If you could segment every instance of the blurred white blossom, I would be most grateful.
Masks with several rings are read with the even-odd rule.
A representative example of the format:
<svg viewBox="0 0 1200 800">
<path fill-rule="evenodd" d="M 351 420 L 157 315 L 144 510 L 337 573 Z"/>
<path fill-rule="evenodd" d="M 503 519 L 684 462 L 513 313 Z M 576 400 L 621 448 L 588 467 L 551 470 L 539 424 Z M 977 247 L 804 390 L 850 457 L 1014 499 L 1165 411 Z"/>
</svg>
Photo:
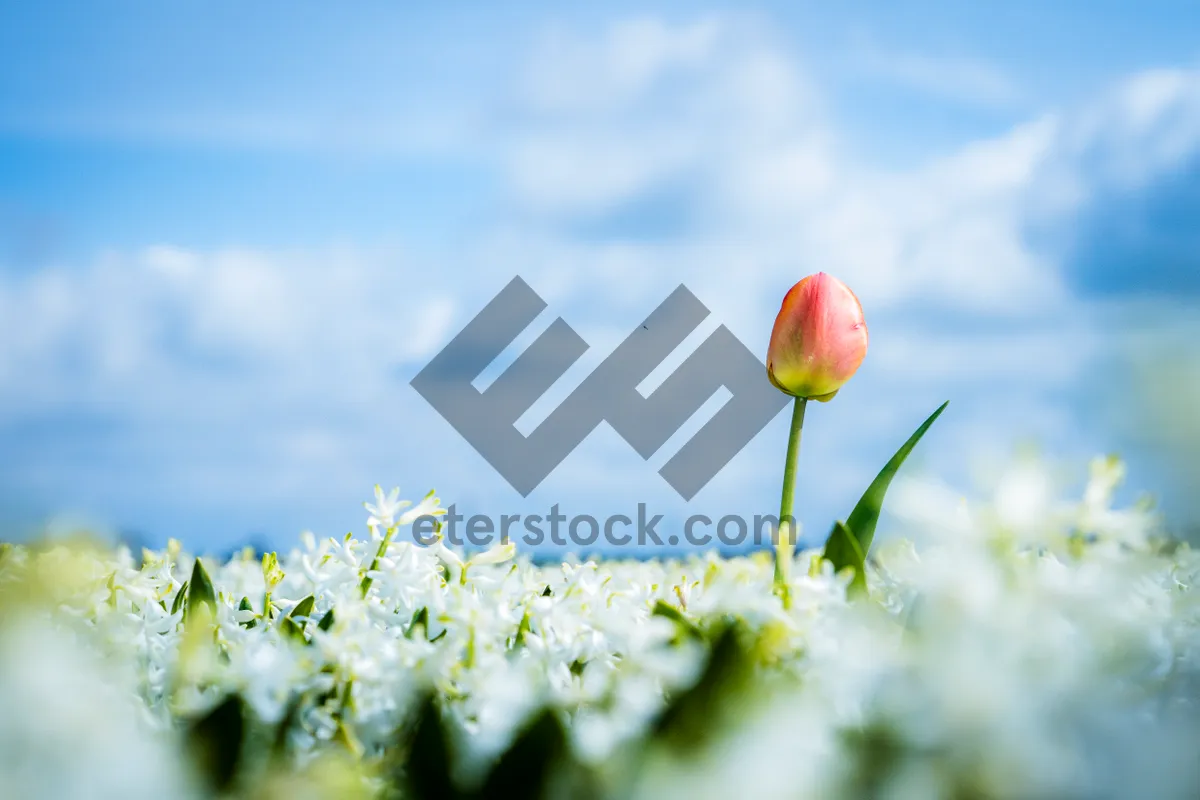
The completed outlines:
<svg viewBox="0 0 1200 800">
<path fill-rule="evenodd" d="M 176 543 L 135 563 L 128 550 L 8 547 L 0 561 L 0 592 L 7 605 L 0 623 L 0 777 L 22 797 L 123 796 L 185 797 L 190 790 L 171 741 L 181 722 L 236 692 L 263 725 L 292 719 L 288 740 L 300 763 L 335 748 L 367 759 L 390 745 L 425 692 L 434 691 L 454 731 L 463 775 L 479 774 L 531 715 L 548 705 L 568 723 L 569 743 L 580 762 L 599 765 L 632 747 L 648 753 L 645 767 L 626 788 L 635 796 L 894 797 L 1192 797 L 1200 779 L 1194 753 L 1200 741 L 1196 688 L 1200 674 L 1200 559 L 1185 545 L 1164 547 L 1157 517 L 1145 506 L 1111 507 L 1124 466 L 1104 458 L 1094 461 L 1081 500 L 1067 502 L 1045 466 L 1026 458 L 999 476 L 980 503 L 933 484 L 906 482 L 893 497 L 899 528 L 882 538 L 868 560 L 868 597 L 853 601 L 818 549 L 797 553 L 788 609 L 772 594 L 772 562 L 766 552 L 728 559 L 709 552 L 680 559 L 535 563 L 507 543 L 467 558 L 446 546 L 393 542 L 388 531 L 441 508 L 432 493 L 414 507 L 377 488 L 367 522 L 374 541 L 305 535 L 289 554 L 239 554 L 223 563 L 201 557 L 215 591 L 216 617 L 185 619 L 189 599 L 182 591 L 197 562 Z M 723 619 L 736 619 L 758 639 L 759 676 L 702 754 L 686 759 L 643 741 L 668 698 L 691 686 L 705 665 L 704 631 Z"/>
</svg>

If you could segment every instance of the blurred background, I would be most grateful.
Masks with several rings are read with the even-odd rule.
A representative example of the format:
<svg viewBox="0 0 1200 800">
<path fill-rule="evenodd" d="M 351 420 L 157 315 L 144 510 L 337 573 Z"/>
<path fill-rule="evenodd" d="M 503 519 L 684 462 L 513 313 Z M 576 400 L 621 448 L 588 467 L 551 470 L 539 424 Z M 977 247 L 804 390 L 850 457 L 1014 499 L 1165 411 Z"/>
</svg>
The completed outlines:
<svg viewBox="0 0 1200 800">
<path fill-rule="evenodd" d="M 806 273 L 830 271 L 858 292 L 871 331 L 871 350 L 859 374 L 832 403 L 809 409 L 796 503 L 808 539 L 821 538 L 910 431 L 944 399 L 952 404 L 909 464 L 964 490 L 1027 441 L 1081 482 L 1088 456 L 1117 451 L 1130 462 L 1128 493 L 1154 492 L 1181 531 L 1196 517 L 1187 468 L 1196 447 L 1200 376 L 1193 358 L 1200 277 L 1200 11 L 1193 2 L 957 3 L 609 3 L 587 6 L 523 3 L 456 8 L 391 4 L 176 2 L 20 3 L 0 1 L 0 522 L 6 539 L 85 527 L 159 547 L 171 535 L 204 552 L 252 543 L 287 549 L 303 529 L 334 536 L 364 529 L 363 502 L 376 482 L 416 499 L 432 488 L 462 513 L 630 513 L 640 501 L 666 516 L 662 531 L 688 515 L 775 511 L 788 423 L 784 412 L 688 504 L 655 473 L 718 406 L 719 396 L 647 463 L 604 425 L 527 498 L 521 498 L 407 383 L 428 360 L 517 273 L 550 304 L 510 352 L 512 356 L 561 315 L 592 347 L 522 421 L 527 432 L 678 284 L 685 283 L 713 312 L 676 360 L 722 323 L 762 358 L 782 294 Z"/>
</svg>

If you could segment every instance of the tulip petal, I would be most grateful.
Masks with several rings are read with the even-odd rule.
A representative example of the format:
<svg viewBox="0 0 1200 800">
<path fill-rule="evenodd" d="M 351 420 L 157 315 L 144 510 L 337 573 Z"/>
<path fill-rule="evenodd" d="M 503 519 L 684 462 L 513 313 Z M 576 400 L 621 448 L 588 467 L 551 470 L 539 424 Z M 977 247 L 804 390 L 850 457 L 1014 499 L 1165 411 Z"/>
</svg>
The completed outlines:
<svg viewBox="0 0 1200 800">
<path fill-rule="evenodd" d="M 773 385 L 789 395 L 826 402 L 856 373 L 865 356 L 868 344 L 868 334 L 860 302 L 851 290 L 835 278 L 824 273 L 818 273 L 800 280 L 785 295 L 773 327 L 767 355 L 768 376 Z"/>
</svg>

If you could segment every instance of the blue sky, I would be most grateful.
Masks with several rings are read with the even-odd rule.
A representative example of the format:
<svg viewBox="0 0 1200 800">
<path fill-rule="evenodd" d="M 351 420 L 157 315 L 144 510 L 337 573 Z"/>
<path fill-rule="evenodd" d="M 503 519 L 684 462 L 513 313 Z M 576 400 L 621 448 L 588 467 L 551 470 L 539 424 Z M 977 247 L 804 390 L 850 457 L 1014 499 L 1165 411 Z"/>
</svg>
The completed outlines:
<svg viewBox="0 0 1200 800">
<path fill-rule="evenodd" d="M 685 283 L 743 342 L 761 355 L 782 293 L 804 274 L 823 269 L 849 282 L 864 302 L 873 348 L 860 373 L 833 403 L 812 409 L 796 498 L 808 535 L 821 535 L 914 426 L 945 398 L 953 402 L 913 465 L 964 489 L 979 471 L 1027 441 L 1080 470 L 1090 454 L 1119 450 L 1131 458 L 1131 484 L 1171 499 L 1181 493 L 1137 435 L 1124 355 L 1129 337 L 1193 320 L 1200 283 L 1200 48 L 1194 3 L 882 3 L 510 5 L 461 14 L 395 4 L 89 3 L 0 4 L 0 521 L 21 536 L 43 525 L 89 524 L 218 550 L 252 539 L 285 547 L 304 529 L 331 536 L 363 528 L 361 504 L 377 481 L 416 499 L 431 487 L 469 513 L 623 512 L 645 501 L 669 516 L 771 510 L 776 501 L 787 415 L 781 415 L 691 503 L 683 503 L 655 473 L 672 452 L 643 463 L 611 430 L 600 429 L 527 499 L 515 494 L 407 384 L 428 358 L 517 273 L 551 304 L 522 342 L 562 315 L 593 347 L 538 406 L 543 414 L 679 283 Z"/>
</svg>

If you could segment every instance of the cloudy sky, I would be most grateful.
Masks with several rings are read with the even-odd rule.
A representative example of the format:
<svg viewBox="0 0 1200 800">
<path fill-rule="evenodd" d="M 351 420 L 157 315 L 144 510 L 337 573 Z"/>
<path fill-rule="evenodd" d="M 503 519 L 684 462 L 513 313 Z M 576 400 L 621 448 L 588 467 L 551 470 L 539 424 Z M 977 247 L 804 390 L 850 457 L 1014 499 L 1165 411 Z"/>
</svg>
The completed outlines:
<svg viewBox="0 0 1200 800">
<path fill-rule="evenodd" d="M 1200 284 L 1200 11 L 1192 2 L 1007 3 L 991 5 L 940 3 L 631 4 L 478 6 L 470 16 L 432 5 L 202 2 L 0 3 L 0 523 L 20 537 L 41 526 L 85 525 L 218 550 L 250 540 L 286 547 L 306 528 L 324 536 L 363 530 L 362 504 L 377 482 L 417 499 L 431 488 L 466 513 L 626 513 L 643 501 L 673 521 L 689 514 L 774 510 L 788 422 L 783 413 L 688 504 L 655 473 L 687 438 L 685 430 L 646 463 L 604 425 L 527 498 L 520 497 L 407 384 L 419 369 L 516 274 L 550 304 L 509 355 L 562 316 L 592 347 L 529 413 L 543 416 L 681 282 L 713 312 L 688 347 L 722 324 L 762 357 L 782 294 L 803 275 L 823 269 L 849 283 L 863 301 L 872 348 L 859 374 L 832 403 L 810 409 L 797 491 L 798 514 L 811 537 L 823 534 L 921 419 L 946 398 L 952 404 L 913 460 L 913 468 L 965 489 L 992 463 L 1033 442 L 1053 460 L 1082 469 L 1090 455 L 1119 450 L 1131 460 L 1130 485 L 1171 498 L 1170 478 L 1125 423 L 1136 411 L 1123 356 L 1131 336 L 1162 325 L 1187 330 Z"/>
</svg>

